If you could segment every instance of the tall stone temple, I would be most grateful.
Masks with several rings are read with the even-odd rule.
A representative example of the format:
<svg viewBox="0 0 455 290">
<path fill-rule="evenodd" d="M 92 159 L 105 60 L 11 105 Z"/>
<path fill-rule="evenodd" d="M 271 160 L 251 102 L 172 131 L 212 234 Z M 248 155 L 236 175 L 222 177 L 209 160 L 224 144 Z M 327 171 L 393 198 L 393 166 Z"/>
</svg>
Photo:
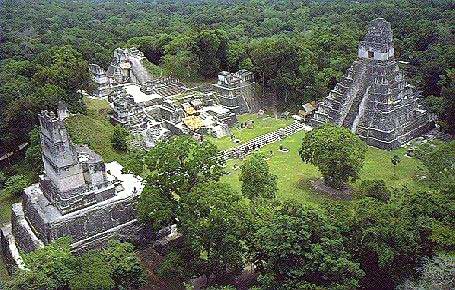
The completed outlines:
<svg viewBox="0 0 455 290">
<path fill-rule="evenodd" d="M 390 23 L 381 18 L 377 18 L 370 23 L 367 34 L 359 46 L 358 53 L 358 58 L 348 70 L 343 78 L 320 104 L 311 121 L 313 125 L 318 126 L 326 122 L 332 122 L 350 129 L 368 144 L 383 149 L 393 149 L 428 131 L 432 125 L 429 115 L 418 103 L 420 94 L 414 87 L 407 82 L 394 57 L 393 36 Z"/>
<path fill-rule="evenodd" d="M 11 223 L 0 229 L 1 250 L 5 259 L 10 266 L 23 266 L 20 253 L 29 252 L 51 242 L 59 237 L 68 236 L 72 238 L 72 247 L 75 252 L 79 252 L 98 247 L 104 244 L 110 239 L 115 238 L 124 240 L 135 241 L 139 240 L 141 229 L 136 217 L 135 204 L 143 188 L 141 179 L 130 174 L 123 174 L 121 165 L 116 162 L 105 164 L 101 157 L 87 147 L 73 144 L 66 130 L 62 115 L 55 116 L 54 112 L 43 111 L 39 116 L 42 156 L 44 167 L 44 174 L 40 176 L 39 183 L 32 185 L 24 190 L 22 203 L 13 204 Z"/>
</svg>

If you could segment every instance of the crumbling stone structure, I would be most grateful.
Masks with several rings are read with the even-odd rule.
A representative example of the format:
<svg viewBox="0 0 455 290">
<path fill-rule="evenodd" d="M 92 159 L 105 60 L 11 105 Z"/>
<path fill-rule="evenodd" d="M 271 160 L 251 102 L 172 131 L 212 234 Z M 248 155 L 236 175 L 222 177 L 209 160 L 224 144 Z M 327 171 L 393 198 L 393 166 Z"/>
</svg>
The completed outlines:
<svg viewBox="0 0 455 290">
<path fill-rule="evenodd" d="M 192 134 L 208 134 L 218 137 L 230 135 L 229 127 L 237 121 L 236 114 L 228 108 L 219 104 L 220 95 L 214 92 L 203 93 L 197 90 L 190 90 L 177 80 L 173 80 L 169 78 L 160 78 L 140 86 L 133 84 L 127 84 L 117 87 L 109 97 L 113 110 L 112 120 L 125 126 L 135 137 L 133 144 L 148 149 L 154 146 L 158 141 L 163 140 L 175 135 Z"/>
<path fill-rule="evenodd" d="M 116 238 L 132 241 L 139 241 L 141 229 L 136 217 L 135 204 L 143 188 L 141 179 L 130 174 L 121 174 L 122 167 L 116 161 L 105 165 L 100 156 L 85 146 L 73 145 L 65 128 L 62 116 L 57 117 L 53 112 L 43 111 L 39 116 L 40 126 L 42 157 L 44 165 L 44 174 L 40 176 L 40 181 L 24 190 L 22 203 L 13 204 L 11 223 L 2 228 L 0 232 L 1 248 L 6 261 L 11 265 L 23 266 L 19 252 L 29 252 L 51 242 L 60 237 L 65 236 L 71 237 L 74 251 L 79 252 L 94 248 L 105 244 L 110 238 Z"/>
<path fill-rule="evenodd" d="M 106 73 L 107 76 L 111 79 L 113 84 L 134 83 L 140 84 L 144 84 L 152 79 L 146 68 L 144 66 L 143 61 L 146 59 L 142 52 L 135 48 L 129 48 L 123 49 L 118 47 L 114 52 L 114 56 L 112 61 Z"/>
<path fill-rule="evenodd" d="M 209 134 L 219 138 L 230 134 L 229 127 L 237 121 L 237 114 L 258 111 L 258 104 L 255 99 L 254 75 L 250 72 L 242 69 L 236 73 L 221 72 L 216 84 L 191 89 L 177 79 L 169 77 L 152 78 L 144 66 L 144 55 L 135 48 L 125 49 L 117 48 L 110 66 L 106 72 L 97 65 L 91 65 L 90 70 L 97 87 L 94 96 L 101 97 L 107 96 L 113 110 L 112 120 L 126 127 L 134 136 L 133 145 L 147 149 L 153 147 L 158 141 L 166 139 L 173 135 L 190 134 Z M 196 101 L 200 105 L 194 105 Z"/>
<path fill-rule="evenodd" d="M 420 93 L 411 85 L 407 82 L 394 57 L 393 37 L 390 23 L 381 18 L 377 18 L 371 22 L 366 36 L 359 46 L 358 53 L 358 58 L 349 69 L 343 78 L 320 104 L 311 122 L 314 126 L 318 126 L 326 122 L 332 122 L 348 128 L 355 133 L 368 144 L 382 149 L 393 149 L 424 133 L 430 129 L 432 125 L 429 115 L 419 104 Z"/>
<path fill-rule="evenodd" d="M 106 73 L 105 70 L 98 65 L 94 64 L 90 64 L 89 68 L 92 75 L 92 78 L 95 84 L 95 90 L 93 93 L 94 96 L 101 98 L 106 98 L 109 94 L 111 91 L 111 82 Z"/>
<path fill-rule="evenodd" d="M 254 77 L 253 73 L 246 70 L 239 70 L 238 72 L 232 73 L 224 71 L 219 73 L 217 83 L 212 85 L 220 95 L 220 99 L 219 97 L 220 104 L 226 107 L 237 114 L 241 114 L 256 111 L 255 91 L 254 82 Z"/>
</svg>

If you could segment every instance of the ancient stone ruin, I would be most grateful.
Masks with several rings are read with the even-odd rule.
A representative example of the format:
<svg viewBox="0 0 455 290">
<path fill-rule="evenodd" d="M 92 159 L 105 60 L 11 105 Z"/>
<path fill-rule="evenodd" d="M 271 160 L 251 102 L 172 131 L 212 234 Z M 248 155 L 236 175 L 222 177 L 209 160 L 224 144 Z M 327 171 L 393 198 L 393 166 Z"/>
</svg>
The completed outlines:
<svg viewBox="0 0 455 290">
<path fill-rule="evenodd" d="M 111 63 L 106 72 L 103 68 L 96 64 L 90 64 L 89 69 L 95 85 L 95 89 L 92 95 L 101 98 L 106 98 L 116 86 L 129 83 L 142 84 L 152 81 L 152 77 L 148 72 L 144 65 L 145 57 L 137 48 L 118 48 L 115 49 Z"/>
<path fill-rule="evenodd" d="M 235 73 L 223 72 L 219 74 L 217 83 L 209 85 L 202 85 L 198 87 L 189 88 L 177 79 L 170 77 L 152 78 L 144 65 L 144 55 L 135 48 L 125 49 L 117 48 L 114 52 L 114 57 L 107 71 L 95 64 L 90 65 L 90 71 L 96 86 L 94 97 L 107 98 L 113 110 L 112 121 L 125 127 L 134 135 L 133 145 L 147 149 L 155 146 L 158 141 L 166 139 L 174 135 L 189 134 L 199 138 L 202 135 L 211 135 L 219 138 L 230 134 L 229 127 L 236 123 L 238 114 L 248 113 L 259 110 L 255 97 L 254 75 L 246 70 L 241 70 Z"/>
<path fill-rule="evenodd" d="M 326 122 L 332 122 L 348 128 L 355 133 L 369 145 L 385 149 L 392 149 L 398 147 L 429 130 L 432 125 L 429 115 L 419 104 L 420 93 L 411 85 L 407 82 L 394 57 L 393 37 L 390 23 L 381 18 L 377 18 L 371 22 L 364 40 L 360 43 L 358 51 L 358 58 L 349 69 L 343 78 L 320 104 L 312 120 L 313 125 L 318 126 Z"/>
<path fill-rule="evenodd" d="M 104 244 L 110 239 L 115 238 L 132 241 L 137 241 L 140 236 L 140 225 L 136 218 L 135 204 L 143 188 L 141 179 L 130 174 L 123 174 L 121 165 L 116 162 L 105 164 L 101 157 L 87 147 L 73 144 L 65 128 L 62 116 L 57 116 L 52 112 L 44 111 L 39 114 L 42 156 L 44 167 L 44 174 L 40 176 L 40 181 L 24 190 L 22 203 L 13 204 L 11 223 L 2 228 L 0 234 L 2 252 L 8 265 L 23 266 L 19 252 L 29 252 L 51 242 L 59 237 L 68 236 L 72 238 L 72 246 L 75 252 L 79 252 L 94 248 Z"/>
<path fill-rule="evenodd" d="M 144 66 L 145 55 L 136 48 L 129 48 L 123 49 L 118 47 L 114 52 L 114 56 L 112 61 L 106 73 L 109 78 L 113 80 L 113 85 L 117 84 L 130 83 L 134 83 L 143 84 L 152 79 L 149 73 Z"/>
<path fill-rule="evenodd" d="M 109 97 L 113 111 L 112 120 L 124 126 L 136 137 L 134 141 L 135 144 L 146 149 L 153 147 L 158 141 L 167 139 L 171 136 L 186 134 L 212 135 L 216 137 L 222 137 L 230 134 L 229 127 L 237 121 L 236 114 L 226 107 L 219 104 L 219 95 L 212 92 L 203 92 L 196 90 L 189 90 L 181 84 L 167 79 L 158 79 L 141 86 L 133 84 L 126 84 L 117 88 Z"/>
<path fill-rule="evenodd" d="M 89 68 L 92 75 L 92 78 L 95 84 L 95 90 L 93 93 L 93 95 L 99 98 L 104 98 L 108 96 L 110 94 L 111 90 L 111 81 L 106 74 L 105 70 L 98 65 L 94 64 L 90 64 Z"/>
<path fill-rule="evenodd" d="M 221 104 L 237 114 L 242 114 L 258 110 L 255 99 L 254 77 L 253 73 L 246 70 L 239 70 L 238 72 L 232 73 L 224 71 L 219 73 L 217 83 L 213 84 L 214 89 L 220 94 L 220 102 Z"/>
</svg>

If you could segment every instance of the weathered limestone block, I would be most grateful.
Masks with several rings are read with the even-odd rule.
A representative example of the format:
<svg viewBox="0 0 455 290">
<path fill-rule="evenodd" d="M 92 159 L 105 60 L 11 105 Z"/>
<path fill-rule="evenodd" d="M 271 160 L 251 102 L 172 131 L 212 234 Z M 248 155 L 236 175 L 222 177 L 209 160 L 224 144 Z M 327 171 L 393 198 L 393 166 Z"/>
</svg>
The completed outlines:
<svg viewBox="0 0 455 290">
<path fill-rule="evenodd" d="M 69 138 L 63 123 L 52 114 L 44 111 L 40 116 L 43 157 L 45 171 L 40 183 L 34 184 L 24 190 L 22 203 L 14 204 L 12 208 L 12 219 L 10 224 L 1 229 L 1 237 L 2 253 L 9 264 L 22 267 L 22 261 L 19 253 L 32 251 L 61 237 L 71 237 L 73 251 L 80 252 L 104 245 L 110 239 L 115 238 L 131 241 L 140 241 L 141 227 L 137 220 L 135 206 L 138 198 L 143 188 L 142 179 L 131 174 L 123 174 L 121 165 L 114 161 L 105 165 L 102 161 L 101 157 L 85 146 L 74 146 Z"/>
</svg>

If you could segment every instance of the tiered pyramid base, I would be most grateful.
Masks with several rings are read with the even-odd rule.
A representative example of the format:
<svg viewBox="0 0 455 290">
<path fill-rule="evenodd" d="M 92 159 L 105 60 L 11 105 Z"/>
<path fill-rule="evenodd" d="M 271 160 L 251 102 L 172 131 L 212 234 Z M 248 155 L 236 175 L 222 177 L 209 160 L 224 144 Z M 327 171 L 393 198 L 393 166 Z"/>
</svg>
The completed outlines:
<svg viewBox="0 0 455 290">
<path fill-rule="evenodd" d="M 25 189 L 23 203 L 17 203 L 12 206 L 12 216 L 11 223 L 1 228 L 0 233 L 1 251 L 10 272 L 16 267 L 24 267 L 20 254 L 30 252 L 63 236 L 68 236 L 72 238 L 72 247 L 74 252 L 79 253 L 105 245 L 109 240 L 114 239 L 136 242 L 141 241 L 141 227 L 136 218 L 135 206 L 141 187 L 141 181 L 129 174 L 121 174 L 121 165 L 106 164 L 107 169 L 123 182 L 120 188 L 114 197 L 87 207 L 62 215 L 59 210 L 50 203 L 37 184 Z"/>
</svg>

